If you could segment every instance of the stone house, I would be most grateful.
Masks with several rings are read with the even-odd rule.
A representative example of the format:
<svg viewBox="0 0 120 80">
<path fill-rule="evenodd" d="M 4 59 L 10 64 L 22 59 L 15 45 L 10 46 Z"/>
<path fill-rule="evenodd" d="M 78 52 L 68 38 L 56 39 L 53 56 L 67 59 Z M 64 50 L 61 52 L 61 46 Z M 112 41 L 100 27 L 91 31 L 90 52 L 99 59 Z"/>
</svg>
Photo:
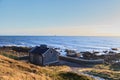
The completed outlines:
<svg viewBox="0 0 120 80">
<path fill-rule="evenodd" d="M 59 62 L 59 54 L 61 53 L 57 52 L 54 48 L 48 48 L 47 45 L 40 45 L 42 46 L 37 46 L 30 50 L 29 53 L 29 59 L 31 63 L 39 65 L 47 65 L 52 64 L 58 62 Z"/>
</svg>

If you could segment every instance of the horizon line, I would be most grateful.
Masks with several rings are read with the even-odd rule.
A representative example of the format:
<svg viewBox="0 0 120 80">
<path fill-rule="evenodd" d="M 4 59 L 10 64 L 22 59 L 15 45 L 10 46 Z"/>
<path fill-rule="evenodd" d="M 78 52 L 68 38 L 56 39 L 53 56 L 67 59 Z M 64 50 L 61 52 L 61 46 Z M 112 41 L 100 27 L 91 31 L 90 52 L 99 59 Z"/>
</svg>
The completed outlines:
<svg viewBox="0 0 120 80">
<path fill-rule="evenodd" d="M 103 36 L 101 35 L 102 36 L 98 35 L 99 36 L 95 35 L 0 35 L 1 36 L 49 36 L 53 37 L 54 36 L 58 37 L 60 36 L 64 36 L 68 37 L 66 36 L 70 37 L 68 36 L 77 37 L 81 37 L 79 36 L 84 37 L 120 37 L 120 36 L 108 36 L 110 35 L 106 36 L 108 35 Z"/>
</svg>

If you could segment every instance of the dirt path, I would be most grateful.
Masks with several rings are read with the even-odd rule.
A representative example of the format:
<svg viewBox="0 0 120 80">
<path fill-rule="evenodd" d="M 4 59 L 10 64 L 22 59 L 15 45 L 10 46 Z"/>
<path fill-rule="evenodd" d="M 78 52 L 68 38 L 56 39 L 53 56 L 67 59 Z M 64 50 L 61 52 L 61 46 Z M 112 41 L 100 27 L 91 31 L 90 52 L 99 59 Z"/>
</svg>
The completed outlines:
<svg viewBox="0 0 120 80">
<path fill-rule="evenodd" d="M 92 70 L 93 65 L 87 65 L 83 64 L 85 65 L 81 64 L 78 64 L 70 62 L 64 61 L 60 61 L 61 66 L 62 65 L 66 65 L 70 67 L 72 71 L 73 72 L 79 74 L 81 74 L 92 77 L 93 78 L 96 80 L 105 80 L 105 79 L 95 76 L 83 73 L 84 71 L 88 71 Z"/>
<path fill-rule="evenodd" d="M 105 80 L 105 79 L 95 76 L 84 73 L 82 72 L 84 71 L 88 71 L 93 70 L 91 68 L 87 68 L 83 69 L 84 68 L 79 68 L 71 67 L 71 70 L 76 73 L 78 74 L 82 74 L 88 76 L 89 76 L 96 80 Z"/>
</svg>

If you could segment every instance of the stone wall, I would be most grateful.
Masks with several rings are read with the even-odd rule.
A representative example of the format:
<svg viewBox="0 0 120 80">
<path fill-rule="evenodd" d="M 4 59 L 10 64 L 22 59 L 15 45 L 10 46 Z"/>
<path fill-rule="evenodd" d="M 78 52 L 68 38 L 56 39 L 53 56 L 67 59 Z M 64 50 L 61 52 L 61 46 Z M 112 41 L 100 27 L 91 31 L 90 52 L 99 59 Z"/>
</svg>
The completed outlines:
<svg viewBox="0 0 120 80">
<path fill-rule="evenodd" d="M 63 60 L 76 63 L 81 64 L 103 64 L 104 62 L 104 60 L 103 59 L 93 60 L 80 59 L 76 58 L 69 57 L 63 56 L 59 56 L 59 59 L 62 60 Z"/>
</svg>

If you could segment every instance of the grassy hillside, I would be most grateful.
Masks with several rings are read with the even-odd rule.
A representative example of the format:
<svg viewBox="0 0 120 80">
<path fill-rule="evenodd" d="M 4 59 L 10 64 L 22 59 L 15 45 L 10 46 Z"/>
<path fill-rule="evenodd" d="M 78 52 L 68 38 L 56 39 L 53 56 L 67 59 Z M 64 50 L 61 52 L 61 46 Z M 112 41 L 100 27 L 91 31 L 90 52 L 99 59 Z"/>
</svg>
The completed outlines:
<svg viewBox="0 0 120 80">
<path fill-rule="evenodd" d="M 0 56 L 0 80 L 2 79 L 3 80 L 21 80 L 19 79 L 26 80 L 92 80 L 92 79 L 86 76 L 82 75 L 80 75 L 73 73 L 74 71 L 73 69 L 71 73 L 71 69 L 67 66 L 53 66 L 49 67 L 51 66 L 43 67 L 37 66 L 32 64 L 19 61 L 22 56 L 28 55 L 28 52 L 29 48 L 23 47 L 0 47 L 0 55 L 4 55 L 2 56 Z M 120 63 L 116 63 L 114 64 L 106 64 L 94 65 L 96 66 L 92 65 L 95 67 L 84 68 L 86 67 L 78 67 L 77 72 L 81 72 L 84 73 L 84 72 L 92 75 L 101 77 L 105 79 L 116 80 L 120 80 Z M 6 58 L 7 56 L 9 58 Z M 111 59 L 112 61 L 112 56 Z M 6 57 L 4 57 L 5 55 Z"/>
<path fill-rule="evenodd" d="M 120 80 L 120 63 L 115 63 L 117 64 L 109 65 L 104 65 L 100 64 L 102 65 L 97 65 L 89 71 L 87 72 L 90 74 L 101 77 L 105 79 L 112 80 Z"/>
<path fill-rule="evenodd" d="M 109 65 L 101 64 L 96 65 L 91 68 L 84 68 L 77 70 L 80 72 L 86 73 L 92 75 L 100 77 L 105 79 L 106 80 L 120 80 L 120 63 L 116 63 L 118 64 Z"/>
<path fill-rule="evenodd" d="M 50 66 L 42 67 L 38 66 L 28 63 L 18 61 L 8 58 L 4 56 L 0 55 L 0 80 L 22 80 L 20 79 L 25 80 L 92 80 L 92 79 L 86 76 L 80 75 L 78 75 L 74 73 L 70 72 L 70 68 L 66 66 L 54 66 L 48 67 Z"/>
</svg>

